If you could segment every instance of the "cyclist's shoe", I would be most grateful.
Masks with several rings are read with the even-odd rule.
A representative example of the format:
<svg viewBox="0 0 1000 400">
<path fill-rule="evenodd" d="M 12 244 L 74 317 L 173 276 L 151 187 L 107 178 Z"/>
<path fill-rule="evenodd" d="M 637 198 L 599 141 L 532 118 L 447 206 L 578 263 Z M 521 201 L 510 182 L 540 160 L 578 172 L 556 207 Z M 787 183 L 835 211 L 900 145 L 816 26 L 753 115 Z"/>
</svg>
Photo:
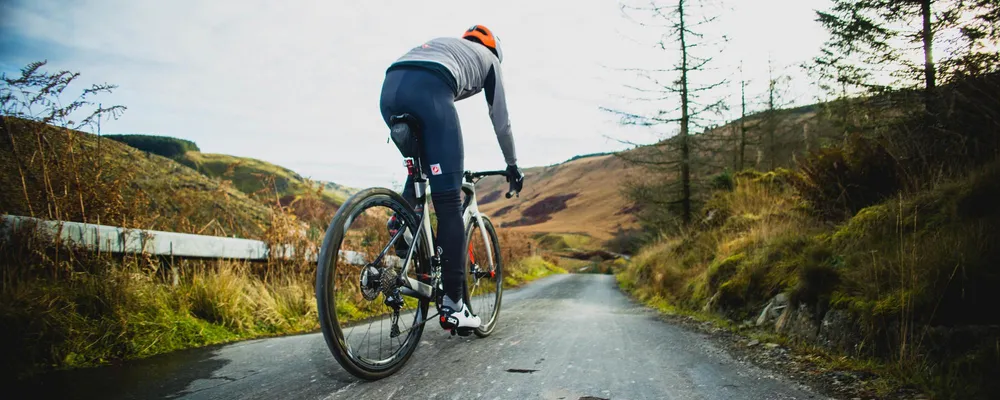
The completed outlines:
<svg viewBox="0 0 1000 400">
<path fill-rule="evenodd" d="M 403 225 L 403 222 L 394 214 L 387 222 L 387 227 L 390 237 L 394 236 Z M 406 259 L 405 258 L 409 250 L 409 246 L 405 237 L 401 240 L 398 240 L 395 245 L 395 252 L 398 257 Z"/>
<path fill-rule="evenodd" d="M 442 306 L 440 316 L 440 323 L 442 327 L 447 330 L 453 330 L 457 329 L 460 332 L 470 330 L 477 328 L 481 325 L 481 319 L 477 316 L 471 313 L 466 304 L 463 304 L 462 309 L 457 311 L 447 306 Z"/>
</svg>

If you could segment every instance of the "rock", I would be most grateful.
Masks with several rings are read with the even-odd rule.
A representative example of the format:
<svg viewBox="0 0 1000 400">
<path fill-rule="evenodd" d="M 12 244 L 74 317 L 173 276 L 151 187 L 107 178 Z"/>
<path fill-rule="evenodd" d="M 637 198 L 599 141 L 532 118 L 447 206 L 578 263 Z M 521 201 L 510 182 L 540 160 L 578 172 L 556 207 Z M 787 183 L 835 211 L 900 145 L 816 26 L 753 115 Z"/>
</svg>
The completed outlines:
<svg viewBox="0 0 1000 400">
<path fill-rule="evenodd" d="M 770 300 L 756 320 L 756 326 L 761 326 L 777 319 L 782 311 L 788 306 L 788 295 L 784 293 L 780 293 Z"/>
<path fill-rule="evenodd" d="M 854 320 L 846 310 L 830 310 L 824 316 L 820 324 L 818 338 L 819 344 L 828 348 L 841 351 L 850 354 L 857 354 L 857 349 L 858 345 L 861 341 L 862 336 Z"/>
<path fill-rule="evenodd" d="M 747 347 L 753 347 L 759 344 L 760 343 L 758 340 L 754 339 L 755 340 L 751 340 L 747 345 Z"/>
<path fill-rule="evenodd" d="M 778 318 L 775 324 L 775 330 L 780 333 L 810 341 L 815 341 L 818 335 L 819 327 L 812 313 L 805 304 L 800 304 L 797 308 L 792 306 L 786 307 Z"/>
<path fill-rule="evenodd" d="M 709 300 L 708 299 L 702 309 L 702 312 L 707 312 L 705 313 L 713 312 L 718 299 L 720 295 L 717 291 Z"/>
<path fill-rule="evenodd" d="M 775 343 L 766 343 L 765 346 L 771 349 L 773 349 L 779 347 L 779 344 Z"/>
</svg>

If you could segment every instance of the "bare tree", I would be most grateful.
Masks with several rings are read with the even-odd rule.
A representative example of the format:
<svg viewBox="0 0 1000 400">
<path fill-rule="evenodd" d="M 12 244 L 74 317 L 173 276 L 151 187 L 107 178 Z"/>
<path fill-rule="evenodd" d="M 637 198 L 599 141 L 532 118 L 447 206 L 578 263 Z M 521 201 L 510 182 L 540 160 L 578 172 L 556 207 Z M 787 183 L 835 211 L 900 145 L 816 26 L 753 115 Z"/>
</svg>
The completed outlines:
<svg viewBox="0 0 1000 400">
<path fill-rule="evenodd" d="M 745 167 L 745 156 L 747 140 L 746 119 L 747 119 L 746 98 L 746 89 L 747 83 L 743 76 L 743 66 L 741 61 L 740 70 L 740 88 L 741 110 L 741 114 L 739 122 L 739 134 L 738 147 L 739 145 L 737 170 L 743 170 Z"/>
<path fill-rule="evenodd" d="M 656 47 L 666 52 L 675 54 L 678 61 L 669 69 L 632 69 L 648 86 L 626 85 L 631 89 L 648 96 L 640 100 L 654 102 L 658 105 L 673 100 L 680 104 L 678 108 L 660 107 L 652 114 L 604 108 L 620 117 L 620 122 L 625 125 L 652 126 L 678 124 L 679 134 L 661 142 L 622 156 L 626 161 L 663 173 L 678 173 L 679 180 L 667 184 L 659 182 L 653 184 L 657 190 L 643 182 L 631 192 L 636 201 L 667 207 L 679 206 L 680 221 L 686 225 L 692 221 L 692 145 L 691 134 L 694 127 L 705 127 L 708 114 L 717 113 L 723 106 L 722 100 L 706 102 L 702 101 L 703 94 L 725 84 L 725 80 L 704 84 L 693 75 L 706 70 L 713 58 L 694 53 L 710 43 L 701 29 L 715 21 L 715 17 L 695 16 L 691 9 L 699 6 L 703 9 L 707 2 L 691 0 L 676 0 L 665 3 L 650 1 L 648 5 L 636 6 L 622 4 L 621 9 L 626 17 L 646 28 L 663 30 Z M 645 16 L 649 20 L 640 20 L 639 15 Z"/>
<path fill-rule="evenodd" d="M 761 136 L 766 143 L 764 147 L 769 170 L 774 170 L 777 166 L 779 159 L 778 151 L 783 147 L 780 129 L 783 118 L 781 109 L 787 105 L 784 95 L 784 87 L 791 79 L 785 74 L 776 74 L 774 62 L 769 57 L 768 72 L 768 88 L 764 96 L 764 111 L 757 125 Z"/>
</svg>

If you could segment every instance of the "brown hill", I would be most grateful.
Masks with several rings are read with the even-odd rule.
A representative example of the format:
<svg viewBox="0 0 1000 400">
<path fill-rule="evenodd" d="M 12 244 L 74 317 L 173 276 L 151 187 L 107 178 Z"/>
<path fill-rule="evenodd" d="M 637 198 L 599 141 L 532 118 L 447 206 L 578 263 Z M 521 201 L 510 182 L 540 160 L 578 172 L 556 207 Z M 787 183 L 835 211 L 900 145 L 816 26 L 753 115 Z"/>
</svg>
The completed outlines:
<svg viewBox="0 0 1000 400">
<path fill-rule="evenodd" d="M 618 229 L 628 229 L 636 226 L 636 219 L 630 211 L 630 205 L 621 194 L 621 186 L 626 176 L 642 172 L 612 155 L 603 155 L 583 158 L 552 166 L 525 169 L 526 185 L 520 197 L 508 200 L 503 197 L 508 185 L 503 178 L 489 178 L 482 181 L 476 186 L 480 195 L 480 208 L 500 226 L 518 231 L 537 232 L 582 233 L 600 240 L 609 239 Z"/>
</svg>

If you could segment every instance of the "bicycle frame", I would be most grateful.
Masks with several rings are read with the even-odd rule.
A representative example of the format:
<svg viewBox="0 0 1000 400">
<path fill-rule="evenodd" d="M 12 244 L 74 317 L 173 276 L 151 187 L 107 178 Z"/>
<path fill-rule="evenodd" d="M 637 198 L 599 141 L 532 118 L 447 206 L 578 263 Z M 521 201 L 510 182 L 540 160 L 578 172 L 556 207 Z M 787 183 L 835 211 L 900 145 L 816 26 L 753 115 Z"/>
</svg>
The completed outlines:
<svg viewBox="0 0 1000 400">
<path fill-rule="evenodd" d="M 402 265 L 402 270 L 399 275 L 401 284 L 400 293 L 406 296 L 421 298 L 430 300 L 435 297 L 435 289 L 441 291 L 440 284 L 440 266 L 432 269 L 431 274 L 433 285 L 429 285 L 407 276 L 416 246 L 411 245 Z M 419 171 L 419 178 L 414 180 L 414 185 L 417 201 L 422 210 L 418 230 L 411 243 L 416 243 L 422 239 L 427 249 L 431 249 L 435 256 L 440 256 L 440 250 L 434 245 L 434 238 L 430 221 L 430 211 L 426 203 L 431 190 L 428 185 L 426 176 L 423 171 Z M 490 268 L 495 266 L 491 246 L 482 217 L 475 194 L 475 182 L 467 178 L 461 187 L 466 196 L 462 219 L 464 228 L 474 219 L 480 229 L 486 248 L 486 252 Z M 385 254 L 408 229 L 401 229 L 392 239 L 382 253 Z"/>
</svg>

